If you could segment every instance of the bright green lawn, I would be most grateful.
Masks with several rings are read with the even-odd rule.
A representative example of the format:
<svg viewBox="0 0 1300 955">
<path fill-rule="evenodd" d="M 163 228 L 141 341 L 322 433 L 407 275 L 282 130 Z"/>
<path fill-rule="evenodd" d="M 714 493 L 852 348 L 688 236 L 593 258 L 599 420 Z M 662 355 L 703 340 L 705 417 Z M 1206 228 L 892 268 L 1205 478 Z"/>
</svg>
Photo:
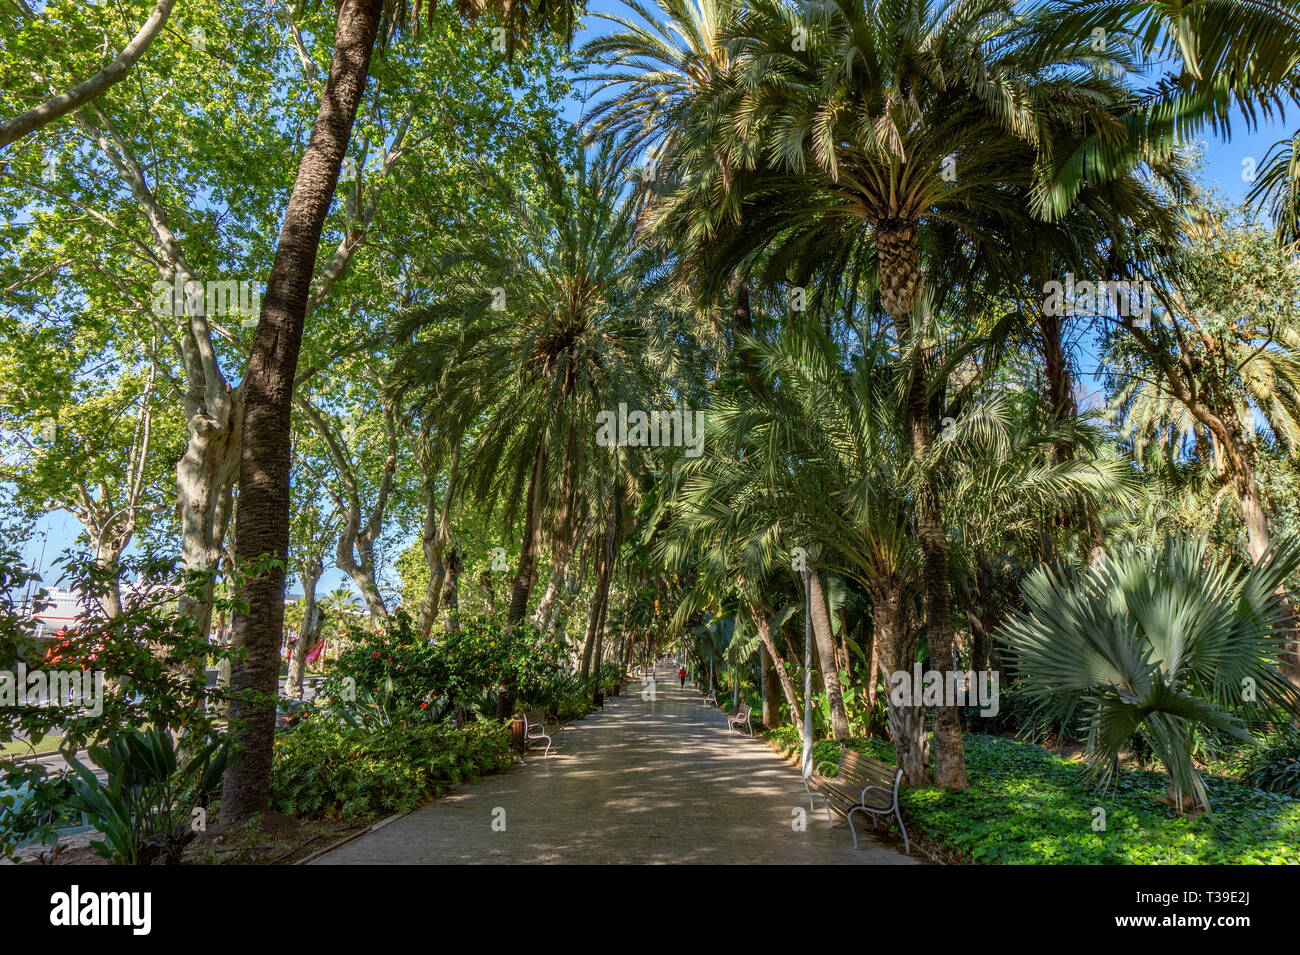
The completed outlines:
<svg viewBox="0 0 1300 955">
<path fill-rule="evenodd" d="M 0 743 L 0 757 L 22 756 L 34 753 L 51 753 L 57 751 L 62 740 L 61 735 L 51 735 L 44 736 L 41 742 L 32 747 L 27 741 L 16 741 L 5 743 Z"/>
<path fill-rule="evenodd" d="M 946 792 L 932 789 L 907 789 L 899 797 L 909 831 L 921 831 L 931 843 L 974 862 L 1016 864 L 1197 864 L 1300 863 L 1300 801 L 1257 790 L 1215 775 L 1205 778 L 1214 814 L 1191 818 L 1173 818 L 1155 798 L 1163 794 L 1168 778 L 1159 772 L 1127 770 L 1105 791 L 1090 788 L 1084 764 L 1062 759 L 1033 744 L 982 735 L 968 735 L 965 741 L 970 790 Z M 892 759 L 892 743 L 860 738 L 849 743 L 855 749 L 881 759 Z M 823 740 L 814 748 L 817 760 L 837 758 L 838 744 Z M 772 734 L 779 744 L 799 746 L 791 727 Z M 1105 832 L 1093 832 L 1094 806 L 1105 810 Z"/>
</svg>

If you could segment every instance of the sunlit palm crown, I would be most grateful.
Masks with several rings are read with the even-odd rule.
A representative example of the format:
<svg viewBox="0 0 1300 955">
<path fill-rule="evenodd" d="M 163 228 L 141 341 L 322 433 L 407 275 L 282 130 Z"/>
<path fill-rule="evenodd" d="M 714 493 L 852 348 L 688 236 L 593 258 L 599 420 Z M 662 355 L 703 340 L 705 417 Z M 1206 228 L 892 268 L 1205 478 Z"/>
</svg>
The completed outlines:
<svg viewBox="0 0 1300 955">
<path fill-rule="evenodd" d="M 509 235 L 479 234 L 445 261 L 444 292 L 398 334 L 418 334 L 395 370 L 393 390 L 412 393 L 418 407 L 436 427 L 452 435 L 468 431 L 475 437 L 464 470 L 480 494 L 494 497 L 502 488 L 523 486 L 540 443 L 553 450 L 545 456 L 549 468 L 593 454 L 597 414 L 627 402 L 637 408 L 667 393 L 676 365 L 671 309 L 661 308 L 649 261 L 638 254 L 634 241 L 635 217 L 631 204 L 620 200 L 621 180 L 606 156 L 568 176 L 560 163 L 541 163 L 540 195 L 514 198 Z M 516 482 L 503 480 L 499 471 L 514 475 Z M 607 452 L 593 462 L 612 461 Z"/>
<path fill-rule="evenodd" d="M 838 242 L 853 242 L 865 229 L 874 233 L 884 307 L 894 316 L 911 310 L 921 289 L 921 252 L 935 228 L 955 229 L 970 257 L 1023 236 L 1026 219 L 1053 220 L 1065 214 L 1082 190 L 1128 174 L 1139 161 L 1167 155 L 1172 143 L 1155 136 L 1123 79 L 1140 61 L 1119 43 L 1100 53 L 1084 37 L 1056 38 L 1028 5 L 997 0 L 830 0 L 797 6 L 777 0 L 757 0 L 729 20 L 723 33 L 733 67 L 691 100 L 693 122 L 683 134 L 654 224 L 680 239 L 703 273 L 720 285 L 732 269 L 780 236 L 773 256 L 784 265 L 815 246 L 825 258 Z"/>
</svg>

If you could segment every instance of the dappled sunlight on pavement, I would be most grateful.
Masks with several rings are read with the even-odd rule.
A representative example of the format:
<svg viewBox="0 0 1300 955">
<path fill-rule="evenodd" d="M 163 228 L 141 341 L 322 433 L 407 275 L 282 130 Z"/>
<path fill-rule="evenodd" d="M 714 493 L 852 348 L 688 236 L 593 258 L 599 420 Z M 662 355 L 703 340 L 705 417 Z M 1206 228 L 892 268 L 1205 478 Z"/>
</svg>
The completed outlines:
<svg viewBox="0 0 1300 955">
<path fill-rule="evenodd" d="M 683 690 L 667 667 L 661 667 L 653 701 L 642 684 L 632 683 L 607 707 L 572 725 L 548 758 L 533 748 L 522 765 L 472 784 L 321 857 L 317 864 L 492 863 L 757 863 L 914 864 L 917 860 L 872 837 L 869 822 L 858 825 L 861 849 L 854 851 L 847 826 L 829 827 L 820 799 L 812 812 L 797 771 L 761 742 L 728 730 L 724 712 L 700 703 L 701 696 L 689 685 Z M 797 820 L 807 823 L 803 832 L 791 825 Z"/>
</svg>

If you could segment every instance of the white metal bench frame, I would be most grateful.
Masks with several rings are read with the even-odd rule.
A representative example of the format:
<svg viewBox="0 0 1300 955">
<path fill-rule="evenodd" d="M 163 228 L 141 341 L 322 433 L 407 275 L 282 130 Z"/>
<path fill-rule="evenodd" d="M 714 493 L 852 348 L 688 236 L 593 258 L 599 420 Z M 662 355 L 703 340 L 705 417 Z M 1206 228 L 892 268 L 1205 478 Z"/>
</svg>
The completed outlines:
<svg viewBox="0 0 1300 955">
<path fill-rule="evenodd" d="M 858 840 L 852 817 L 854 813 L 861 812 L 870 815 L 874 831 L 877 827 L 877 816 L 893 816 L 896 820 L 905 843 L 905 853 L 910 854 L 910 841 L 901 814 L 898 798 L 903 772 L 897 768 L 892 790 L 876 785 L 868 785 L 861 790 L 858 799 L 858 804 L 850 809 L 845 818 L 849 825 L 853 839 L 854 848 L 858 849 Z M 889 795 L 890 805 L 885 807 L 873 807 L 865 804 L 866 794 L 873 789 Z M 825 793 L 812 790 L 806 778 L 803 783 L 810 797 L 810 808 L 815 808 L 813 801 L 814 794 L 822 796 L 828 819 L 828 823 L 833 822 L 828 797 Z M 824 761 L 817 764 L 814 770 L 815 775 L 823 776 L 822 767 L 826 766 L 838 769 L 838 762 Z"/>
<path fill-rule="evenodd" d="M 552 745 L 552 738 L 545 730 L 545 722 L 536 722 L 531 720 L 528 713 L 521 713 L 525 723 L 525 743 L 527 748 L 544 739 L 546 743 L 546 749 L 543 756 L 549 756 L 549 751 Z"/>
<path fill-rule="evenodd" d="M 753 736 L 753 729 L 751 721 L 752 713 L 752 708 L 747 704 L 742 704 L 736 713 L 728 718 L 728 728 L 743 732 L 748 736 Z"/>
</svg>

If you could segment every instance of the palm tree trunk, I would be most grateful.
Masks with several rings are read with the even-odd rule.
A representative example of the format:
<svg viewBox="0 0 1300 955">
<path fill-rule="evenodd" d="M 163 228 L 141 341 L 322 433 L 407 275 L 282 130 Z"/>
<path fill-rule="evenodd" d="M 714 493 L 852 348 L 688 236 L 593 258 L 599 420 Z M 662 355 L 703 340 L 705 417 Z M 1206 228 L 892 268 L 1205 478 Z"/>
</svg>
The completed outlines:
<svg viewBox="0 0 1300 955">
<path fill-rule="evenodd" d="M 607 545 L 603 548 L 598 567 L 595 588 L 589 610 L 588 624 L 581 665 L 580 674 L 584 679 L 590 674 L 594 647 L 597 633 L 603 613 L 604 605 L 607 600 L 612 572 L 610 556 L 611 548 Z M 605 535 L 607 539 L 612 537 L 615 532 L 612 514 L 607 517 L 608 527 Z"/>
<path fill-rule="evenodd" d="M 890 733 L 895 745 L 897 765 L 904 773 L 904 781 L 909 785 L 926 785 L 929 781 L 926 747 L 924 708 L 917 700 L 910 705 L 898 705 L 891 690 L 889 676 L 893 674 L 905 674 L 909 680 L 916 654 L 914 640 L 908 640 L 904 621 L 903 596 L 898 587 L 888 591 L 874 594 L 873 621 L 876 636 L 873 644 L 878 647 L 882 666 L 886 671 L 886 703 Z"/>
<path fill-rule="evenodd" d="M 953 637 L 949 588 L 947 543 L 941 520 L 937 484 L 932 473 L 924 473 L 916 498 L 916 522 L 922 569 L 922 601 L 925 609 L 927 638 L 932 666 L 945 668 L 952 659 Z M 959 713 L 955 707 L 940 705 L 932 711 L 936 745 L 935 760 L 935 782 L 942 788 L 968 788 Z M 907 408 L 914 458 L 919 462 L 927 455 L 930 441 L 929 416 L 923 376 L 918 371 L 913 377 Z"/>
<path fill-rule="evenodd" d="M 231 720 L 238 750 L 225 775 L 222 800 L 222 823 L 235 824 L 266 808 L 269 795 L 278 672 L 289 527 L 291 401 L 307 303 L 321 235 L 364 88 L 382 14 L 383 0 L 343 0 L 338 12 L 333 57 L 309 143 L 303 155 L 286 212 L 244 378 L 243 446 L 240 463 L 235 549 L 236 563 L 246 567 L 264 556 L 279 561 L 248 578 L 244 593 L 247 612 L 235 614 L 233 643 L 244 654 L 233 666 Z"/>
<path fill-rule="evenodd" d="M 429 572 L 429 578 L 419 615 L 419 631 L 428 635 L 437 621 L 440 599 L 446 571 L 443 555 L 450 535 L 450 509 L 452 489 L 457 478 L 461 451 L 458 440 L 449 465 L 446 489 L 440 508 L 435 508 L 436 493 L 433 485 L 435 476 L 430 474 L 426 491 L 426 513 L 422 535 L 422 546 Z"/>
<path fill-rule="evenodd" d="M 526 495 L 524 526 L 521 539 L 520 559 L 512 585 L 507 617 L 507 627 L 511 628 L 524 618 L 533 578 L 536 558 L 537 525 L 542 476 L 545 464 L 544 446 L 540 443 L 535 454 Z"/>
<path fill-rule="evenodd" d="M 913 458 L 921 474 L 915 505 L 918 543 L 921 554 L 923 603 L 925 610 L 930 659 L 941 665 L 952 658 L 953 636 L 949 590 L 947 542 L 942 524 L 938 488 L 934 475 L 924 465 L 931 441 L 925 358 L 918 348 L 911 360 L 906 416 Z M 882 304 L 894 321 L 900 352 L 906 355 L 915 343 L 909 317 L 922 292 L 916 222 L 881 222 L 876 229 Z M 959 715 L 955 707 L 939 706 L 932 712 L 936 744 L 935 771 L 936 784 L 944 788 L 968 788 Z"/>
<path fill-rule="evenodd" d="M 445 570 L 445 581 L 442 602 L 446 610 L 445 633 L 456 633 L 460 631 L 459 596 L 459 576 L 462 562 L 459 548 L 453 544 L 446 554 L 444 562 Z"/>
<path fill-rule="evenodd" d="M 763 649 L 771 659 L 779 685 L 789 707 L 791 716 L 795 723 L 801 738 L 803 733 L 802 709 L 793 683 L 785 666 L 784 660 L 775 644 L 769 625 L 765 608 L 751 602 L 749 610 L 758 632 Z"/>
<path fill-rule="evenodd" d="M 848 739 L 851 734 L 844 703 L 837 665 L 836 643 L 832 632 L 826 599 L 819 572 L 811 572 L 811 610 L 814 638 L 822 679 L 827 695 L 833 734 L 836 740 Z"/>
<path fill-rule="evenodd" d="M 780 711 L 779 700 L 780 686 L 771 655 L 765 646 L 760 645 L 760 666 L 762 697 L 762 720 L 765 727 L 774 728 L 780 724 Z"/>
</svg>

